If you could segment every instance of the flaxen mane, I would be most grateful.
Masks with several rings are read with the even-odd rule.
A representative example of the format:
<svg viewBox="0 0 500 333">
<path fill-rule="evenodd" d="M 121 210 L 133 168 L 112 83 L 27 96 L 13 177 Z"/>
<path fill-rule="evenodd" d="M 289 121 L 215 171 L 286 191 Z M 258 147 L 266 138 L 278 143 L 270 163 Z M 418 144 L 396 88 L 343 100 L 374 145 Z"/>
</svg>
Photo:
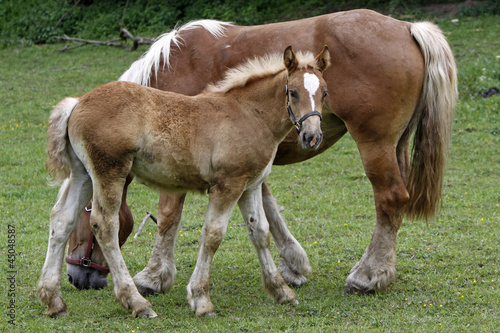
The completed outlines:
<svg viewBox="0 0 500 333">
<path fill-rule="evenodd" d="M 285 70 L 285 66 L 283 62 L 283 53 L 278 54 L 273 54 L 254 58 L 234 68 L 227 70 L 223 79 L 217 83 L 208 85 L 205 91 L 212 92 L 224 93 L 236 87 L 244 87 L 249 81 L 278 73 L 280 71 Z M 296 55 L 298 62 L 298 68 L 304 68 L 308 66 L 314 68 L 318 68 L 316 60 L 313 54 L 309 52 L 302 52 L 298 51 Z"/>
<path fill-rule="evenodd" d="M 152 75 L 157 76 L 159 70 L 165 70 L 165 67 L 171 69 L 170 58 L 173 47 L 180 49 L 185 42 L 179 33 L 194 29 L 201 28 L 209 32 L 215 39 L 222 38 L 225 34 L 226 27 L 233 25 L 229 22 L 225 22 L 213 20 L 199 20 L 197 21 L 192 21 L 180 27 L 176 26 L 173 30 L 158 37 L 148 51 L 138 60 L 134 62 L 131 66 L 119 79 L 119 81 L 128 81 L 137 83 L 146 86 L 150 86 L 150 79 Z"/>
</svg>

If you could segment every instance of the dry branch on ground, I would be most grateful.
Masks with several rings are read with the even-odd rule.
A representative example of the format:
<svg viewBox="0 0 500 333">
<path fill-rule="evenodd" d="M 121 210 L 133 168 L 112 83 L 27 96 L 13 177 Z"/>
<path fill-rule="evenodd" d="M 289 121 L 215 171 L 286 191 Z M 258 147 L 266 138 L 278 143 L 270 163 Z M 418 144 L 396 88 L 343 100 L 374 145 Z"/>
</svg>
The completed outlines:
<svg viewBox="0 0 500 333">
<path fill-rule="evenodd" d="M 70 37 L 66 35 L 60 36 L 56 36 L 57 39 L 62 40 L 69 41 L 77 44 L 76 46 L 70 47 L 70 44 L 66 44 L 63 48 L 57 51 L 62 52 L 71 49 L 78 48 L 87 45 L 99 45 L 119 47 L 123 47 L 128 51 L 132 51 L 136 50 L 139 45 L 149 45 L 154 42 L 155 38 L 133 36 L 127 29 L 123 28 L 120 33 L 120 39 L 116 39 L 107 41 L 101 41 L 89 40 L 77 38 Z M 125 42 L 129 39 L 133 42 L 132 47 Z"/>
</svg>

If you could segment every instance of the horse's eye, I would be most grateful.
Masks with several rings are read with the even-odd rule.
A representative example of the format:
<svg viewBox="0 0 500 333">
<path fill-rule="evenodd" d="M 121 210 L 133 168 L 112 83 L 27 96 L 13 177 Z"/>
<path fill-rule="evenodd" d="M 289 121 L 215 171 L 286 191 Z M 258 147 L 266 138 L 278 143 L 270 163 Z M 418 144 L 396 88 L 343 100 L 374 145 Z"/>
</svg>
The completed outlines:
<svg viewBox="0 0 500 333">
<path fill-rule="evenodd" d="M 328 91 L 325 90 L 323 93 L 322 98 L 322 100 L 324 100 L 328 94 Z"/>
<path fill-rule="evenodd" d="M 294 89 L 291 89 L 290 92 L 290 96 L 293 97 L 291 98 L 296 100 L 299 99 L 299 94 L 298 90 Z"/>
</svg>

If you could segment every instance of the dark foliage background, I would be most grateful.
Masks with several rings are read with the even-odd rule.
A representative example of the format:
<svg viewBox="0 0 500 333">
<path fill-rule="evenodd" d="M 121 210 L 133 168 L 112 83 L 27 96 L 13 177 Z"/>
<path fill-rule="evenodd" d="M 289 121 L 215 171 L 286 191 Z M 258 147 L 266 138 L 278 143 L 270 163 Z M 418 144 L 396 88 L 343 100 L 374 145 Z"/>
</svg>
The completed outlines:
<svg viewBox="0 0 500 333">
<path fill-rule="evenodd" d="M 337 11 L 358 8 L 371 8 L 383 13 L 397 16 L 403 13 L 418 17 L 422 15 L 421 7 L 436 4 L 460 4 L 459 15 L 473 16 L 487 14 L 500 15 L 500 4 L 499 0 L 477 1 L 421 0 L 336 0 L 330 1 L 316 0 L 155 0 L 13 0 L 0 0 L 0 41 L 2 45 L 19 44 L 46 43 L 55 42 L 54 36 L 65 34 L 70 36 L 91 39 L 115 38 L 123 26 L 136 35 L 154 37 L 173 28 L 176 24 L 195 19 L 208 18 L 230 21 L 242 25 L 250 25 L 302 18 Z"/>
</svg>

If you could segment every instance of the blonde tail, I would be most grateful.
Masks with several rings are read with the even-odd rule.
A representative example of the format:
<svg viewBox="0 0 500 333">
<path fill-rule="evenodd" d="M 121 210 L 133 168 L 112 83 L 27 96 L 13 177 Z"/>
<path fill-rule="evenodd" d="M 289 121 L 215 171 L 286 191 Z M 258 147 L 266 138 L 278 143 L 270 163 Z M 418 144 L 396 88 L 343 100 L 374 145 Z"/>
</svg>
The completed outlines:
<svg viewBox="0 0 500 333">
<path fill-rule="evenodd" d="M 78 98 L 69 97 L 71 98 L 66 98 L 56 105 L 51 114 L 49 120 L 47 138 L 47 147 L 46 151 L 48 155 L 48 159 L 46 163 L 47 170 L 52 179 L 51 185 L 60 185 L 70 174 L 70 162 L 68 150 L 68 144 L 67 127 L 69 118 L 73 110 L 79 102 Z"/>
<path fill-rule="evenodd" d="M 405 215 L 411 219 L 421 218 L 428 220 L 436 214 L 440 207 L 444 174 L 450 143 L 453 115 L 458 95 L 457 88 L 457 71 L 453 55 L 445 37 L 437 26 L 428 22 L 413 23 L 410 30 L 420 48 L 424 58 L 425 66 L 425 75 L 421 99 L 414 119 L 416 130 L 414 138 L 413 153 L 409 178 L 408 190 L 410 195 L 410 201 L 405 210 Z"/>
</svg>

